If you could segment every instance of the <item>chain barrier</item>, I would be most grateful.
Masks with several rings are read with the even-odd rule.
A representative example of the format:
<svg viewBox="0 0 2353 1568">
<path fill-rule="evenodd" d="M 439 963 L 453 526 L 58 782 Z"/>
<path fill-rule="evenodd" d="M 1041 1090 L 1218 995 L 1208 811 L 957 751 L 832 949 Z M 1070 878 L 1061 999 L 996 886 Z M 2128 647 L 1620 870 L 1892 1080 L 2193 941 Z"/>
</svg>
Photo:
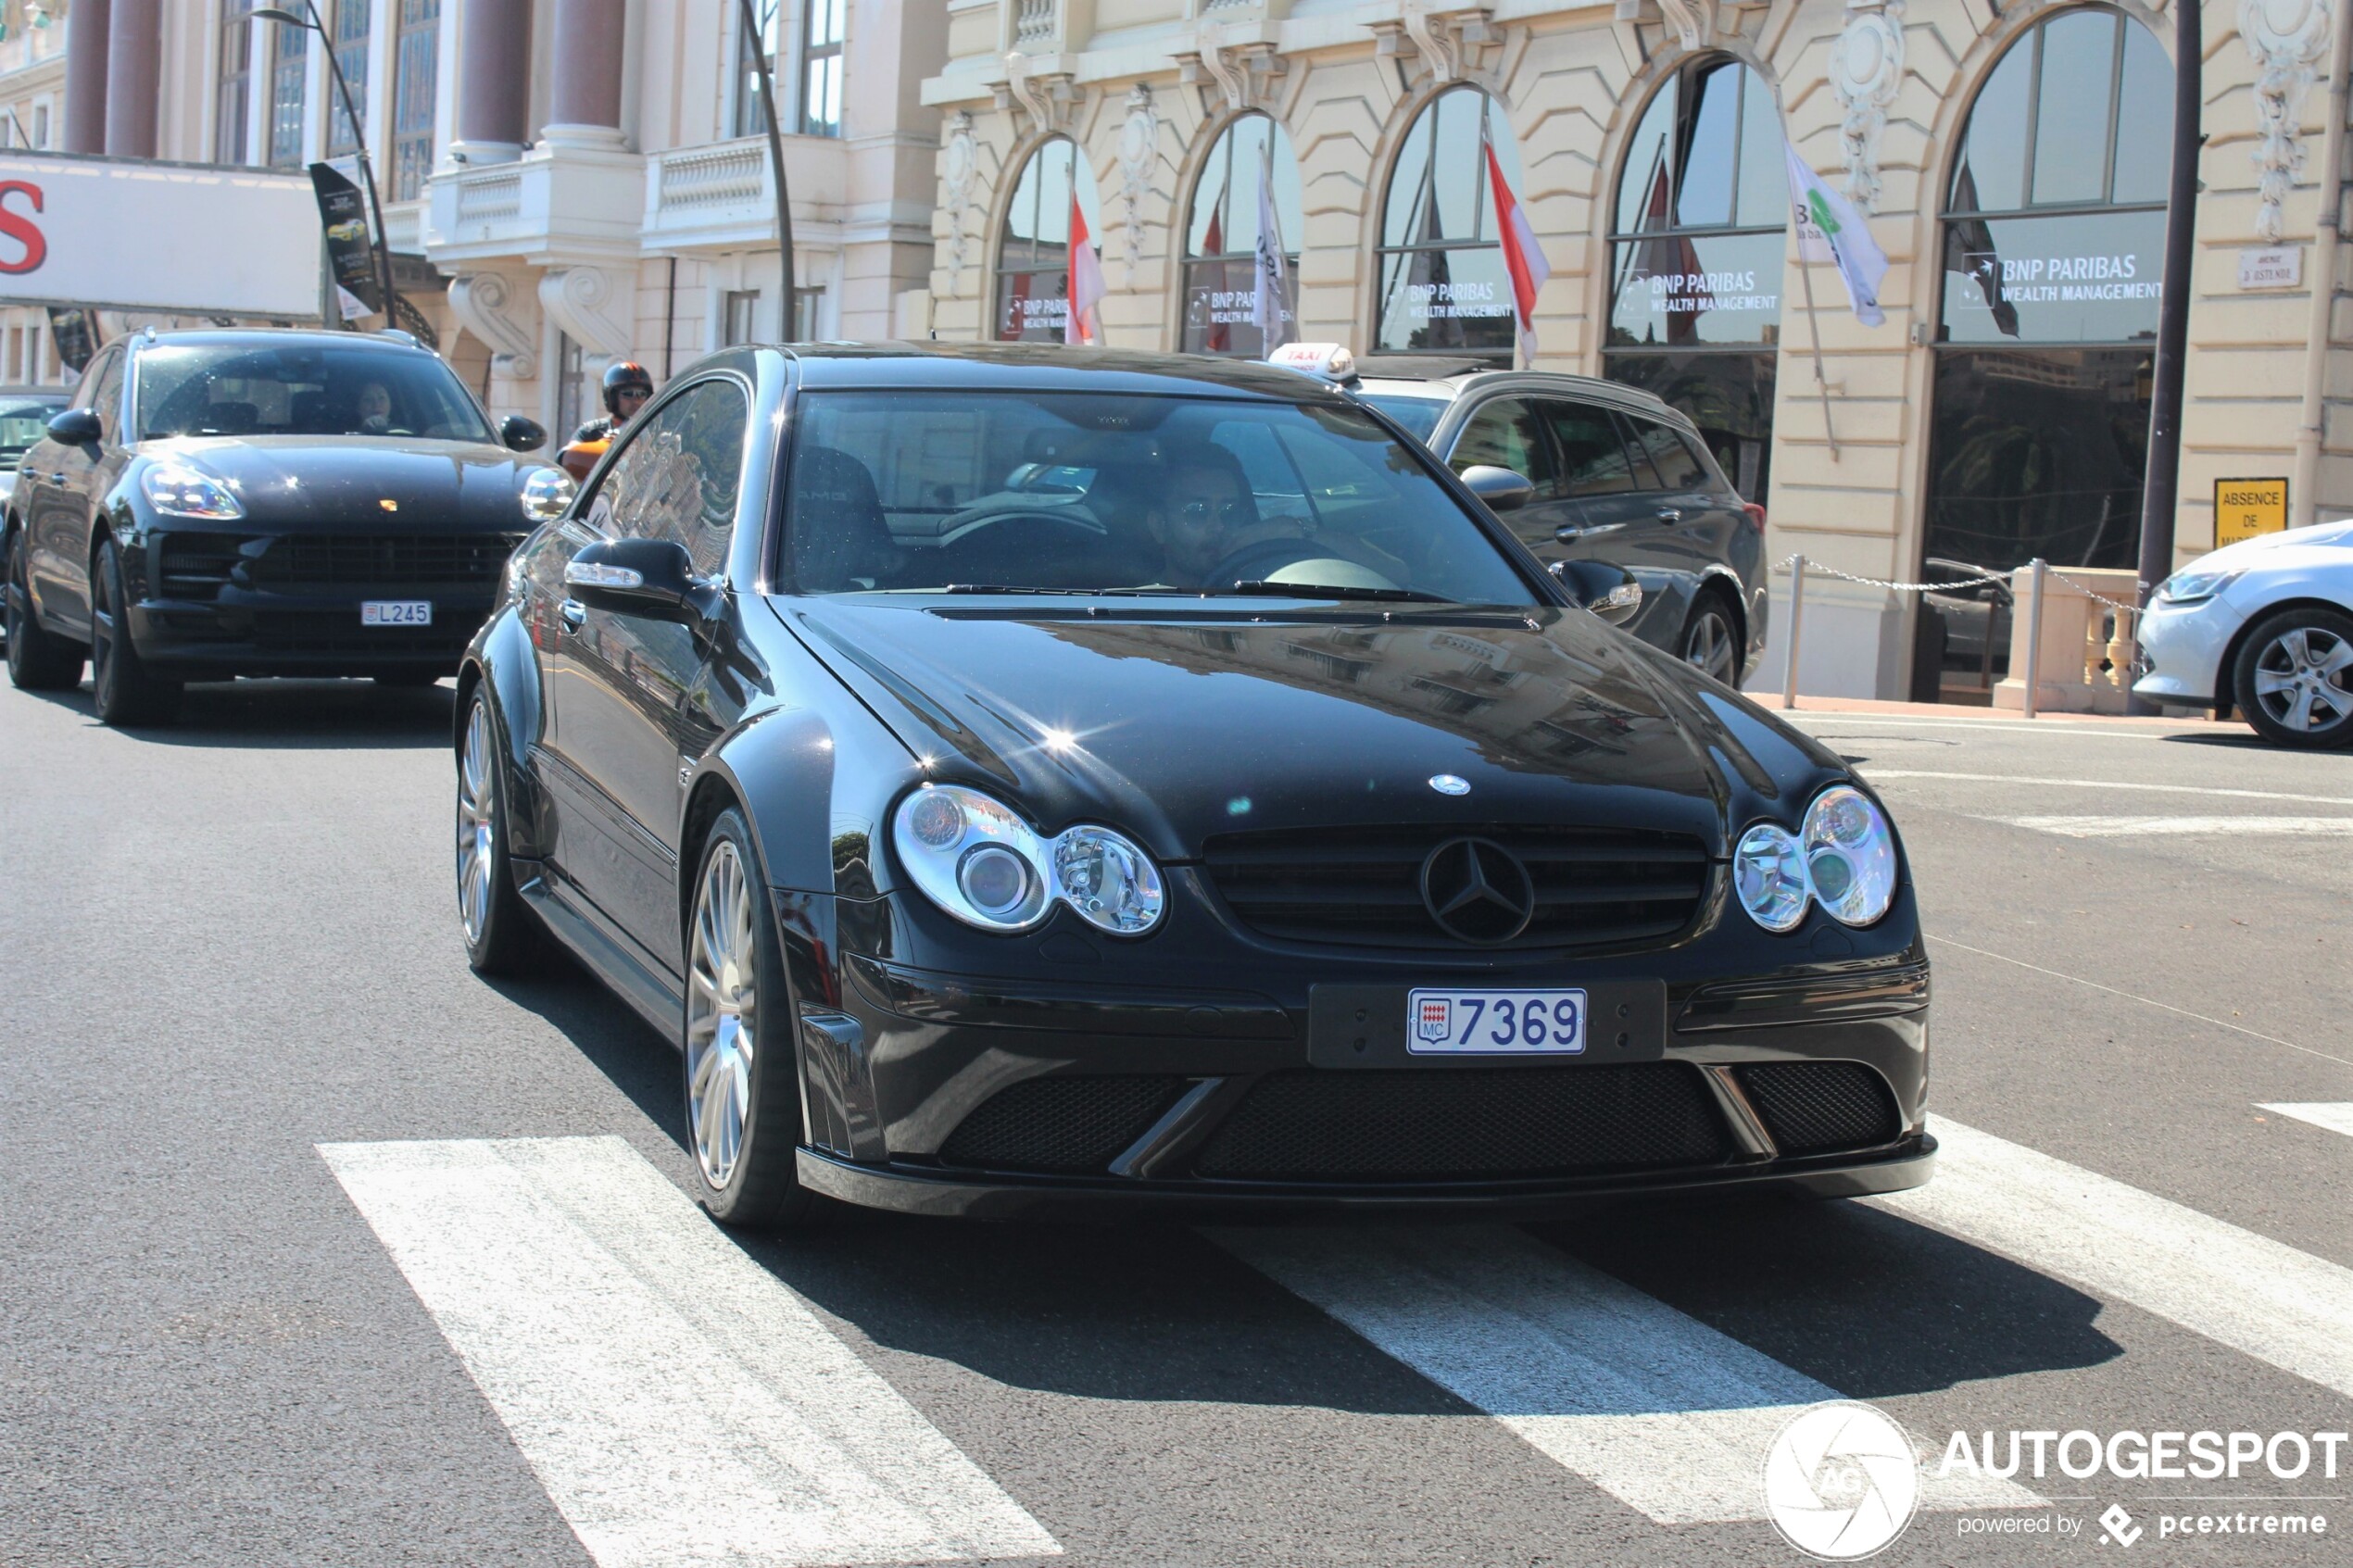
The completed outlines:
<svg viewBox="0 0 2353 1568">
<path fill-rule="evenodd" d="M 1944 583 L 1903 583 L 1871 579 L 1828 567 L 1809 558 L 1806 563 L 1806 571 L 1860 584 L 1900 592 L 1941 592 L 1985 584 L 2006 584 L 2009 580 L 2009 573 L 1987 571 L 1982 576 Z M 1775 571 L 1787 572 L 1801 558 L 1793 554 L 1778 562 Z"/>
<path fill-rule="evenodd" d="M 2095 601 L 2118 611 L 2138 613 L 2142 607 L 2136 603 L 2111 598 L 2081 581 L 2069 576 L 2066 572 L 2046 563 L 2045 571 L 2051 576 L 2068 583 Z"/>
</svg>

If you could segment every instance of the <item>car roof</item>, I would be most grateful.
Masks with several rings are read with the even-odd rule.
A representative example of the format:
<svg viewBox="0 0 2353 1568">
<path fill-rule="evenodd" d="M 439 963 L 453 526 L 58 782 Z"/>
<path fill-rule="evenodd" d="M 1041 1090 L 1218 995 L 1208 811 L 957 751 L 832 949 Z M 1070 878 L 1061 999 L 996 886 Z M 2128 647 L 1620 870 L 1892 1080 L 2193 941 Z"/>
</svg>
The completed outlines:
<svg viewBox="0 0 2353 1568">
<path fill-rule="evenodd" d="M 1315 378 L 1258 361 L 1032 343 L 963 344 L 902 342 L 794 344 L 780 349 L 796 362 L 801 386 L 811 389 L 988 390 L 1240 397 L 1345 406 L 1347 399 L 1338 389 Z"/>
<path fill-rule="evenodd" d="M 1454 401 L 1474 394 L 1483 395 L 1510 390 L 1566 396 L 1688 424 L 1688 419 L 1653 393 L 1617 382 L 1561 372 L 1498 370 L 1488 364 L 1441 358 L 1390 355 L 1358 361 L 1359 391 L 1369 395 L 1415 395 Z"/>
<path fill-rule="evenodd" d="M 309 342 L 323 346 L 374 348 L 386 352 L 431 353 L 406 333 L 396 337 L 384 333 L 292 328 L 203 328 L 147 331 L 126 333 L 112 341 L 126 343 L 140 348 L 169 345 L 218 345 L 234 347 L 265 347 L 295 341 Z"/>
</svg>

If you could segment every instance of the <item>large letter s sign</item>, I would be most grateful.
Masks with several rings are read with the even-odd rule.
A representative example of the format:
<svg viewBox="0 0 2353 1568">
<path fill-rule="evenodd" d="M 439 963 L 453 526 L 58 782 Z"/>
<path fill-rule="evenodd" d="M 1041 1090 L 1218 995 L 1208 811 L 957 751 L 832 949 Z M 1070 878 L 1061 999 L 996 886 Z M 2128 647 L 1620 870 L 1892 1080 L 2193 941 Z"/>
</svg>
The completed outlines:
<svg viewBox="0 0 2353 1568">
<path fill-rule="evenodd" d="M 45 259 L 46 243 L 41 229 L 31 218 L 9 210 L 6 204 L 11 194 L 23 193 L 30 197 L 32 212 L 44 211 L 44 194 L 38 186 L 23 181 L 0 181 L 0 234 L 15 240 L 23 246 L 23 256 L 13 261 L 0 259 L 0 274 L 21 274 L 38 269 Z"/>
</svg>

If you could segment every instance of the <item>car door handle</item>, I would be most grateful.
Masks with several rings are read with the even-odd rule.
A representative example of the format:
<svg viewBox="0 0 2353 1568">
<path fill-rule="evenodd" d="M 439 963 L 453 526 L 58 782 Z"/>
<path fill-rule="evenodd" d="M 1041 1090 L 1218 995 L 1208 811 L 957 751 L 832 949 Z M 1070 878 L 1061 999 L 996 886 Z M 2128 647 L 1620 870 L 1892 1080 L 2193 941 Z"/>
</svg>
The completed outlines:
<svg viewBox="0 0 2353 1568">
<path fill-rule="evenodd" d="M 1672 524 L 1681 521 L 1683 514 L 1680 508 L 1671 507 L 1662 507 L 1657 508 L 1655 515 L 1660 521 Z"/>
<path fill-rule="evenodd" d="M 567 598 L 560 605 L 560 615 L 567 629 L 576 631 L 585 624 L 587 608 L 579 600 Z"/>
</svg>

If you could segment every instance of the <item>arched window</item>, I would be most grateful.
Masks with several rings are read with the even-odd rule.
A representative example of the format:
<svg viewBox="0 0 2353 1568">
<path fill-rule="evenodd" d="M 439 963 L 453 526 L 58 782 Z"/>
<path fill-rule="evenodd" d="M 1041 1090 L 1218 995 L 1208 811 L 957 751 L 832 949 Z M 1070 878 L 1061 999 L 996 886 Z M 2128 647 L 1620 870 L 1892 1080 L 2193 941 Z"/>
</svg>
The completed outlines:
<svg viewBox="0 0 2353 1568">
<path fill-rule="evenodd" d="M 1235 119 L 1217 136 L 1194 190 L 1185 234 L 1185 308 L 1180 346 L 1184 352 L 1265 357 L 1265 334 L 1254 320 L 1262 181 L 1269 186 L 1278 236 L 1295 278 L 1298 245 L 1303 220 L 1300 176 L 1291 141 L 1285 128 L 1265 115 L 1252 113 Z M 1285 301 L 1286 316 L 1295 301 Z"/>
<path fill-rule="evenodd" d="M 1023 167 L 1000 232 L 997 261 L 997 338 L 1000 341 L 1063 342 L 1067 310 L 1070 218 L 1075 177 L 1077 205 L 1088 232 L 1100 246 L 1102 232 L 1099 198 L 1092 172 L 1068 138 L 1057 136 L 1038 145 Z"/>
<path fill-rule="evenodd" d="M 1441 93 L 1420 111 L 1403 142 L 1390 175 L 1382 212 L 1375 342 L 1379 351 L 1470 354 L 1510 365 L 1516 340 L 1514 297 L 1504 260 L 1484 157 L 1491 144 L 1514 192 L 1525 194 L 1517 152 L 1504 117 L 1484 92 L 1462 85 Z"/>
<path fill-rule="evenodd" d="M 1753 69 L 1732 57 L 1714 55 L 1685 63 L 1658 89 L 1638 123 L 1619 174 L 1612 221 L 1610 318 L 1604 350 L 1604 375 L 1654 392 L 1692 418 L 1738 490 L 1752 500 L 1766 499 L 1785 234 L 1790 202 L 1781 125 L 1773 89 Z"/>
<path fill-rule="evenodd" d="M 2172 67 L 2157 39 L 2137 22 L 2103 6 L 2051 13 L 2007 47 L 1970 107 L 1946 189 L 1923 555 L 1928 577 L 1966 578 L 1980 565 L 2001 571 L 2039 557 L 2064 567 L 2132 568 L 2136 561 L 2170 169 Z M 2007 617 L 1996 608 L 1940 595 L 1927 600 L 1915 664 L 1914 695 L 1975 693 L 2007 674 Z"/>
</svg>

